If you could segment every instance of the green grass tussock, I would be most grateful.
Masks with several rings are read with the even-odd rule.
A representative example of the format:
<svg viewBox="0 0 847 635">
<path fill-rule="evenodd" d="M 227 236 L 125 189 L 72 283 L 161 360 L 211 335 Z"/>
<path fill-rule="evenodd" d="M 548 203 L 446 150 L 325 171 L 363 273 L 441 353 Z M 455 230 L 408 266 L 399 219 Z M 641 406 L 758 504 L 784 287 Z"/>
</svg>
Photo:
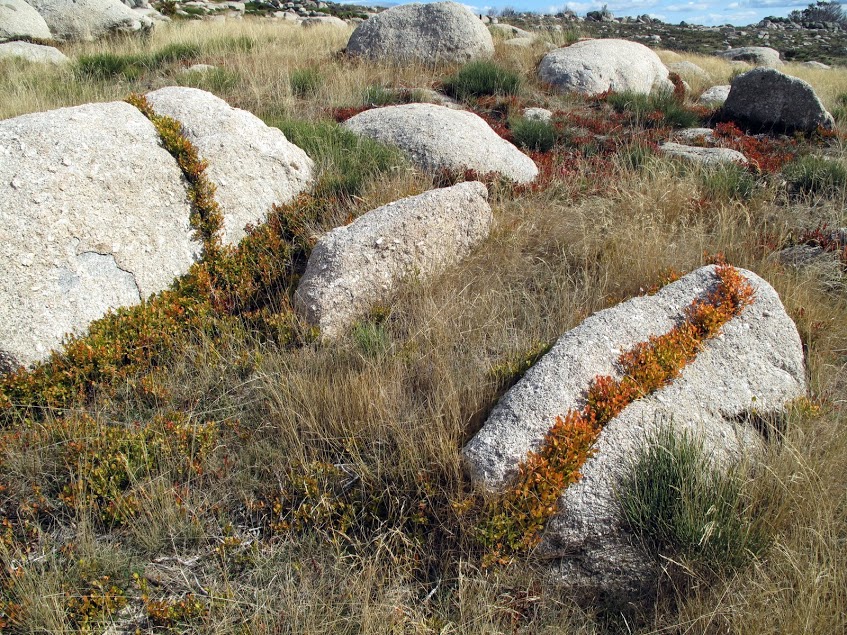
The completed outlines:
<svg viewBox="0 0 847 635">
<path fill-rule="evenodd" d="M 519 95 L 524 83 L 520 75 L 493 62 L 485 61 L 474 61 L 465 65 L 453 75 L 445 79 L 442 87 L 445 93 L 459 100 L 467 100 L 473 98 L 494 95 Z"/>
<path fill-rule="evenodd" d="M 657 123 L 667 125 L 673 128 L 688 128 L 697 126 L 700 122 L 700 115 L 686 107 L 673 91 L 667 90 L 660 90 L 647 94 L 629 92 L 611 93 L 607 98 L 607 102 L 618 112 L 628 113 L 638 122 L 642 125 L 649 125 Z"/>
<path fill-rule="evenodd" d="M 522 118 L 511 119 L 509 125 L 514 141 L 518 146 L 532 151 L 547 152 L 551 150 L 555 144 L 556 140 L 556 130 L 551 124 L 546 122 L 532 119 Z"/>
<path fill-rule="evenodd" d="M 783 170 L 783 174 L 790 188 L 797 193 L 828 196 L 844 196 L 847 185 L 847 168 L 842 161 L 815 155 L 807 155 L 798 158 L 786 165 Z"/>
<path fill-rule="evenodd" d="M 739 467 L 723 467 L 713 464 L 701 441 L 691 434 L 664 427 L 644 444 L 632 461 L 618 494 L 622 520 L 656 561 L 679 561 L 714 572 L 740 567 L 767 548 L 768 538 L 753 520 L 744 492 L 745 476 Z"/>
<path fill-rule="evenodd" d="M 315 122 L 273 119 L 267 119 L 268 125 L 278 127 L 292 143 L 304 149 L 319 167 L 320 172 L 315 191 L 316 196 L 332 198 L 354 196 L 361 193 L 366 186 L 381 174 L 388 172 L 408 169 L 408 162 L 397 149 L 354 134 L 334 122 L 325 121 Z"/>
</svg>

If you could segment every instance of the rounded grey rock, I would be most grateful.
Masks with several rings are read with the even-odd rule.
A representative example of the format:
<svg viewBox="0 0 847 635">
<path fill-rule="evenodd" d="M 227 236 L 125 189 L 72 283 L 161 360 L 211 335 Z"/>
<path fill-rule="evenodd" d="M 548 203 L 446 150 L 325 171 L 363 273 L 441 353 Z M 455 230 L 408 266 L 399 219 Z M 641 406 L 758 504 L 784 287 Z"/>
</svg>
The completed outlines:
<svg viewBox="0 0 847 635">
<path fill-rule="evenodd" d="M 495 53 L 491 34 L 478 18 L 463 5 L 453 2 L 437 2 L 428 4 L 409 4 L 393 7 L 370 18 L 356 27 L 347 44 L 347 52 L 351 55 L 398 63 L 420 62 L 428 64 L 463 62 L 478 58 L 489 58 Z"/>
<path fill-rule="evenodd" d="M 834 118 L 826 110 L 811 86 L 803 80 L 789 76 L 770 68 L 756 68 L 735 78 L 732 83 L 728 97 L 721 110 L 722 117 L 736 122 L 747 128 L 759 131 L 813 132 L 819 126 L 830 129 L 834 126 Z"/>
<path fill-rule="evenodd" d="M 646 441 L 664 426 L 699 437 L 715 462 L 724 465 L 758 454 L 764 442 L 759 431 L 747 420 L 752 415 L 765 417 L 781 413 L 789 402 L 806 394 L 805 365 L 800 337 L 773 287 L 750 271 L 740 270 L 755 290 L 754 302 L 724 326 L 719 336 L 707 340 L 697 356 L 672 383 L 629 405 L 605 426 L 595 446 L 596 453 L 582 466 L 582 479 L 564 491 L 535 555 L 548 560 L 556 580 L 576 591 L 628 597 L 645 589 L 656 577 L 655 563 L 639 549 L 620 523 L 616 496 L 628 467 Z M 693 299 L 704 297 L 717 283 L 713 265 L 696 270 L 652 296 L 640 296 L 591 316 L 560 339 L 497 404 L 485 424 L 462 450 L 471 475 L 481 486 L 494 491 L 505 489 L 529 451 L 538 449 L 556 417 L 583 407 L 590 382 L 600 374 L 620 379 L 619 355 L 651 337 L 671 331 Z"/>
<path fill-rule="evenodd" d="M 43 17 L 31 6 L 23 0 L 0 0 L 0 42 L 24 38 L 27 39 L 48 40 L 52 39 L 52 35 L 48 26 Z"/>
<path fill-rule="evenodd" d="M 5 249 L 0 280 L 0 347 L 23 364 L 39 361 L 59 346 L 65 333 L 82 333 L 91 321 L 103 316 L 110 309 L 131 305 L 167 287 L 178 276 L 186 272 L 200 254 L 201 245 L 193 240 L 185 179 L 175 160 L 162 146 L 156 129 L 137 109 L 123 102 L 82 105 L 0 121 L 0 239 Z"/>
<path fill-rule="evenodd" d="M 483 119 L 475 114 L 438 105 L 418 103 L 378 108 L 365 111 L 347 120 L 343 125 L 353 132 L 399 148 L 417 165 L 430 172 L 446 169 L 453 171 L 473 170 L 480 174 L 497 173 L 517 183 L 531 182 L 538 175 L 538 168 L 530 158 L 494 132 Z"/>
<path fill-rule="evenodd" d="M 535 34 L 520 28 L 504 23 L 499 23 L 489 26 L 490 30 L 499 34 L 507 38 L 518 38 L 533 39 L 535 38 Z"/>
<path fill-rule="evenodd" d="M 763 66 L 773 68 L 777 68 L 784 65 L 779 56 L 779 52 L 772 48 L 767 47 L 746 46 L 726 50 L 717 53 L 718 56 L 731 61 L 750 63 L 759 66 Z"/>
<path fill-rule="evenodd" d="M 527 119 L 540 121 L 545 123 L 549 123 L 552 121 L 553 113 L 548 109 L 536 107 L 528 107 L 523 110 L 523 116 Z"/>
<path fill-rule="evenodd" d="M 678 74 L 684 80 L 689 82 L 696 81 L 702 83 L 707 83 L 711 82 L 711 76 L 703 69 L 699 66 L 689 61 L 670 62 L 667 67 L 670 71 Z"/>
<path fill-rule="evenodd" d="M 702 140 L 709 144 L 711 144 L 715 142 L 714 130 L 709 128 L 690 128 L 677 131 L 674 135 L 675 138 L 679 140 L 690 142 L 697 140 Z"/>
<path fill-rule="evenodd" d="M 129 8 L 119 0 L 28 0 L 29 4 L 41 14 L 56 39 L 71 41 L 86 41 L 95 40 L 108 35 L 123 34 L 144 34 L 150 32 L 154 25 L 153 20 Z"/>
<path fill-rule="evenodd" d="M 668 70 L 653 50 L 639 43 L 617 39 L 602 39 L 577 42 L 567 47 L 554 50 L 546 54 L 539 65 L 538 74 L 541 81 L 549 84 L 560 91 L 594 95 L 608 91 L 621 92 L 628 91 L 645 94 L 655 89 L 673 90 L 673 86 L 668 77 Z"/>
<path fill-rule="evenodd" d="M 709 88 L 702 93 L 698 101 L 703 105 L 713 107 L 722 105 L 726 100 L 729 94 L 730 89 L 730 85 L 717 85 Z"/>
<path fill-rule="evenodd" d="M 746 165 L 748 162 L 745 156 L 739 151 L 727 148 L 704 147 L 692 146 L 671 142 L 666 142 L 658 147 L 661 153 L 671 157 L 683 159 L 705 165 L 714 165 L 732 163 L 742 165 Z"/>
<path fill-rule="evenodd" d="M 425 279 L 442 272 L 468 255 L 474 247 L 488 236 L 493 220 L 485 185 L 478 182 L 466 182 L 451 187 L 433 190 L 417 196 L 405 198 L 366 213 L 349 225 L 337 228 L 320 238 L 311 255 L 295 296 L 294 306 L 297 313 L 311 324 L 319 327 L 324 338 L 335 338 L 376 303 L 389 300 L 403 281 L 411 277 Z"/>
<path fill-rule="evenodd" d="M 225 244 L 236 244 L 245 234 L 245 225 L 262 223 L 272 205 L 288 203 L 312 185 L 314 180 L 314 164 L 302 149 L 289 142 L 279 129 L 266 126 L 261 120 L 249 112 L 231 107 L 224 101 L 208 92 L 193 88 L 181 87 L 167 87 L 148 93 L 146 97 L 156 113 L 174 118 L 182 124 L 184 134 L 197 148 L 201 157 L 208 162 L 206 174 L 217 187 L 216 197 L 224 216 L 222 238 Z"/>
<path fill-rule="evenodd" d="M 16 41 L 0 44 L 0 59 L 19 58 L 35 63 L 42 63 L 60 65 L 66 64 L 71 60 L 56 48 L 48 46 L 34 44 L 27 42 L 20 42 Z"/>
<path fill-rule="evenodd" d="M 322 16 L 318 17 L 311 17 L 306 19 L 301 22 L 301 26 L 305 28 L 309 28 L 317 26 L 330 26 L 345 30 L 348 29 L 350 25 L 345 21 L 335 16 Z"/>
</svg>

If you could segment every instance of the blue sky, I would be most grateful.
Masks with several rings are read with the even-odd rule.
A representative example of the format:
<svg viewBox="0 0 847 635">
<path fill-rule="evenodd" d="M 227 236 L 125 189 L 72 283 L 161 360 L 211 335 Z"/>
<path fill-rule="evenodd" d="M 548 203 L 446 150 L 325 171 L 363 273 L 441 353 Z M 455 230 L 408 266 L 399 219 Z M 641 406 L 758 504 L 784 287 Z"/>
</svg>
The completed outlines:
<svg viewBox="0 0 847 635">
<path fill-rule="evenodd" d="M 508 6 L 520 11 L 535 11 L 543 13 L 555 13 L 568 8 L 583 16 L 587 11 L 600 9 L 604 4 L 617 16 L 648 14 L 669 23 L 678 23 L 684 21 L 695 24 L 712 25 L 726 24 L 745 25 L 756 23 L 767 15 L 787 16 L 790 11 L 805 8 L 812 0 L 737 0 L 723 3 L 694 0 L 647 0 L 576 1 L 553 4 L 548 0 L 489 0 L 485 2 L 481 0 L 464 0 L 464 3 L 477 13 L 486 13 L 492 8 L 501 8 Z M 369 4 L 368 0 L 351 0 L 358 4 Z M 401 3 L 396 1 L 389 4 Z M 373 4 L 379 4 L 378 0 Z"/>
</svg>

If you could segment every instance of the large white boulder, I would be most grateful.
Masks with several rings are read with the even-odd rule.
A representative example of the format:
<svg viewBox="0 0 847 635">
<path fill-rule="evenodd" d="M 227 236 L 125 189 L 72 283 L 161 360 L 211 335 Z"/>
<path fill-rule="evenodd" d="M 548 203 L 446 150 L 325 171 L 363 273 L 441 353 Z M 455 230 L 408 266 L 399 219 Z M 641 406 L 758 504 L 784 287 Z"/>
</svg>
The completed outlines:
<svg viewBox="0 0 847 635">
<path fill-rule="evenodd" d="M 409 4 L 393 7 L 370 18 L 356 27 L 347 44 L 347 52 L 352 55 L 395 63 L 421 62 L 427 64 L 464 62 L 477 58 L 491 57 L 494 53 L 493 39 L 489 31 L 477 17 L 465 6 L 454 2 L 438 2 L 427 4 Z"/>
<path fill-rule="evenodd" d="M 25 39 L 50 40 L 52 35 L 48 26 L 43 17 L 31 6 L 23 0 L 0 0 L 0 42 L 24 38 Z"/>
<path fill-rule="evenodd" d="M 470 169 L 481 175 L 492 173 L 501 175 L 517 183 L 531 182 L 538 174 L 537 166 L 529 157 L 494 132 L 483 119 L 472 113 L 432 104 L 418 103 L 378 108 L 365 111 L 345 121 L 344 126 L 353 132 L 399 148 L 416 164 L 428 171 L 447 170 L 457 172 Z"/>
<path fill-rule="evenodd" d="M 0 347 L 23 364 L 43 360 L 68 332 L 79 333 L 110 309 L 133 304 L 167 287 L 177 275 L 184 274 L 200 253 L 201 245 L 193 241 L 185 180 L 173 157 L 163 148 L 155 128 L 137 109 L 125 103 L 115 102 L 66 108 L 0 121 L 0 243 L 4 247 L 3 274 L 0 278 Z"/>
<path fill-rule="evenodd" d="M 466 257 L 474 247 L 488 236 L 492 223 L 492 213 L 487 201 L 488 193 L 484 183 L 466 182 L 451 187 L 433 190 L 417 196 L 408 197 L 366 213 L 349 225 L 336 228 L 322 237 L 314 248 L 295 296 L 295 310 L 310 323 L 321 328 L 322 337 L 335 338 L 376 303 L 389 300 L 403 281 L 411 277 L 426 279 L 439 273 Z"/>
<path fill-rule="evenodd" d="M 760 67 L 736 77 L 732 82 L 729 94 L 721 110 L 721 117 L 737 122 L 745 127 L 759 131 L 813 132 L 819 126 L 829 129 L 834 127 L 834 118 L 825 108 L 811 86 L 806 82 L 773 69 Z"/>
<path fill-rule="evenodd" d="M 641 447 L 664 426 L 700 437 L 714 460 L 725 464 L 758 451 L 763 439 L 747 415 L 764 417 L 781 412 L 788 402 L 805 394 L 806 386 L 803 351 L 797 331 L 772 286 L 752 272 L 740 270 L 756 292 L 753 303 L 724 326 L 720 335 L 707 341 L 695 358 L 670 385 L 633 402 L 605 426 L 595 446 L 596 454 L 582 465 L 582 478 L 562 493 L 555 514 L 548 522 L 535 555 L 548 560 L 558 580 L 576 590 L 628 595 L 644 589 L 656 575 L 655 563 L 637 547 L 620 523 L 617 497 L 624 475 Z M 472 477 L 485 489 L 497 491 L 506 488 L 530 450 L 537 450 L 557 417 L 582 408 L 590 382 L 599 374 L 621 379 L 620 354 L 655 336 L 671 331 L 693 299 L 705 296 L 718 282 L 713 266 L 700 268 L 651 296 L 638 297 L 588 317 L 581 325 L 565 334 L 497 404 L 484 426 L 462 450 Z"/>
<path fill-rule="evenodd" d="M 311 186 L 314 180 L 314 164 L 302 149 L 289 142 L 279 129 L 266 126 L 262 121 L 249 112 L 231 107 L 224 101 L 210 93 L 198 89 L 183 87 L 167 87 L 148 93 L 147 100 L 157 114 L 169 116 L 181 122 L 184 134 L 197 148 L 201 157 L 208 162 L 206 174 L 217 187 L 216 198 L 224 215 L 222 239 L 227 244 L 237 243 L 245 234 L 245 225 L 262 223 L 272 205 L 288 203 Z"/>
<path fill-rule="evenodd" d="M 621 92 L 628 91 L 645 94 L 655 89 L 673 90 L 673 86 L 667 77 L 669 72 L 655 52 L 640 43 L 617 39 L 597 39 L 577 42 L 567 47 L 554 50 L 546 54 L 539 65 L 538 72 L 540 80 L 563 92 L 576 92 L 587 95 L 594 95 L 608 91 Z"/>
<path fill-rule="evenodd" d="M 56 39 L 71 41 L 81 40 L 86 41 L 95 40 L 107 35 L 120 34 L 146 34 L 154 27 L 154 22 L 149 18 L 129 8 L 119 0 L 28 0 L 29 4 L 39 12 L 46 22 Z"/>
</svg>

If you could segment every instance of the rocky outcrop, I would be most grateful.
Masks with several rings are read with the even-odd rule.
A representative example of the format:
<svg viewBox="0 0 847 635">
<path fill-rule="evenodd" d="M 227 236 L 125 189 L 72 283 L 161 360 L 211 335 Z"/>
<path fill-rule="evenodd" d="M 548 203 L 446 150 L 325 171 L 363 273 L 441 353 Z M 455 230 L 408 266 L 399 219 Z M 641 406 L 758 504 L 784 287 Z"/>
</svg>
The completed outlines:
<svg viewBox="0 0 847 635">
<path fill-rule="evenodd" d="M 834 118 L 826 110 L 811 86 L 804 81 L 769 68 L 756 68 L 733 79 L 729 94 L 720 112 L 721 118 L 733 121 L 749 129 L 760 131 L 794 132 L 792 131 L 811 132 L 820 126 L 828 129 L 834 127 Z"/>
<path fill-rule="evenodd" d="M 304 151 L 288 141 L 280 130 L 266 126 L 262 121 L 249 112 L 231 107 L 224 101 L 207 92 L 198 89 L 181 87 L 167 87 L 147 94 L 147 100 L 157 113 L 175 118 L 182 123 L 185 136 L 198 148 L 201 157 L 209 163 L 206 174 L 217 187 L 216 198 L 224 214 L 223 241 L 227 244 L 237 243 L 245 234 L 245 225 L 261 223 L 272 204 L 286 204 L 312 185 L 314 178 L 314 164 Z"/>
<path fill-rule="evenodd" d="M 23 0 L 0 0 L 0 42 L 22 39 L 51 40 L 52 35 L 48 26 L 43 17 L 31 6 Z"/>
<path fill-rule="evenodd" d="M 24 59 L 30 62 L 37 63 L 43 63 L 60 65 L 68 63 L 70 60 L 60 51 L 53 47 L 23 42 L 14 41 L 0 44 L 0 59 L 17 58 Z"/>
<path fill-rule="evenodd" d="M 671 157 L 683 159 L 705 165 L 713 165 L 733 163 L 745 166 L 748 162 L 746 158 L 741 152 L 727 148 L 704 147 L 692 146 L 671 142 L 666 142 L 658 147 L 661 153 Z"/>
<path fill-rule="evenodd" d="M 732 461 L 761 447 L 761 435 L 747 417 L 754 413 L 762 417 L 781 412 L 788 402 L 805 394 L 806 386 L 803 352 L 799 336 L 773 288 L 752 272 L 740 270 L 754 288 L 754 302 L 724 326 L 720 335 L 707 340 L 697 355 L 669 385 L 631 403 L 604 427 L 595 446 L 596 454 L 582 465 L 582 478 L 563 492 L 554 515 L 548 523 L 534 555 L 547 560 L 558 582 L 575 590 L 628 596 L 649 586 L 657 578 L 656 564 L 633 543 L 621 524 L 616 495 L 625 473 L 640 447 L 661 428 L 672 424 L 674 431 L 697 435 L 715 461 Z M 640 296 L 587 318 L 581 325 L 565 334 L 496 405 L 485 425 L 462 450 L 471 475 L 484 488 L 497 491 L 506 488 L 530 450 L 537 450 L 556 417 L 582 408 L 591 380 L 601 374 L 620 379 L 619 355 L 651 337 L 671 331 L 690 302 L 705 295 L 718 283 L 713 266 L 698 269 L 652 296 Z"/>
<path fill-rule="evenodd" d="M 28 0 L 29 4 L 39 12 L 49 27 L 54 37 L 60 40 L 77 41 L 95 40 L 107 35 L 126 34 L 143 34 L 149 32 L 155 23 L 149 18 L 134 11 L 118 0 Z"/>
<path fill-rule="evenodd" d="M 416 164 L 428 171 L 435 172 L 443 169 L 458 172 L 470 169 L 481 175 L 492 173 L 501 175 L 518 183 L 531 182 L 539 172 L 533 161 L 514 146 L 497 135 L 482 118 L 472 113 L 432 104 L 417 103 L 373 109 L 361 113 L 344 122 L 344 126 L 353 132 L 399 148 Z"/>
<path fill-rule="evenodd" d="M 313 250 L 295 296 L 295 310 L 310 323 L 320 327 L 322 336 L 328 338 L 338 337 L 355 319 L 364 315 L 373 304 L 389 300 L 401 282 L 411 277 L 425 279 L 438 274 L 465 257 L 474 247 L 488 236 L 492 223 L 492 213 L 487 201 L 488 193 L 484 184 L 477 182 L 467 182 L 451 187 L 434 190 L 395 202 L 367 213 L 348 225 L 334 229 L 320 239 Z"/>
<path fill-rule="evenodd" d="M 409 4 L 394 7 L 376 15 L 357 26 L 348 41 L 347 54 L 394 63 L 405 63 L 416 62 L 428 64 L 464 62 L 477 58 L 491 57 L 494 52 L 493 40 L 489 31 L 471 11 L 462 5 L 452 2 L 439 2 L 428 4 Z"/>
<path fill-rule="evenodd" d="M 779 56 L 779 52 L 772 48 L 768 47 L 747 46 L 730 49 L 717 53 L 718 56 L 731 61 L 747 62 L 759 66 L 763 66 L 773 68 L 777 68 L 784 65 Z"/>
<path fill-rule="evenodd" d="M 593 95 L 608 91 L 621 92 L 628 91 L 646 94 L 656 88 L 672 90 L 673 86 L 668 79 L 668 70 L 654 52 L 643 44 L 617 39 L 580 41 L 565 48 L 556 49 L 545 55 L 538 68 L 539 79 L 562 92 L 575 92 L 587 95 Z"/>
<path fill-rule="evenodd" d="M 162 289 L 187 270 L 200 253 L 200 244 L 193 241 L 189 224 L 190 208 L 183 176 L 173 157 L 163 148 L 155 128 L 138 110 L 125 103 L 102 103 L 62 109 L 0 121 L 0 241 L 5 246 L 4 275 L 0 277 L 0 347 L 24 364 L 40 360 L 59 345 L 66 332 L 78 333 L 110 309 L 133 304 Z"/>
</svg>

